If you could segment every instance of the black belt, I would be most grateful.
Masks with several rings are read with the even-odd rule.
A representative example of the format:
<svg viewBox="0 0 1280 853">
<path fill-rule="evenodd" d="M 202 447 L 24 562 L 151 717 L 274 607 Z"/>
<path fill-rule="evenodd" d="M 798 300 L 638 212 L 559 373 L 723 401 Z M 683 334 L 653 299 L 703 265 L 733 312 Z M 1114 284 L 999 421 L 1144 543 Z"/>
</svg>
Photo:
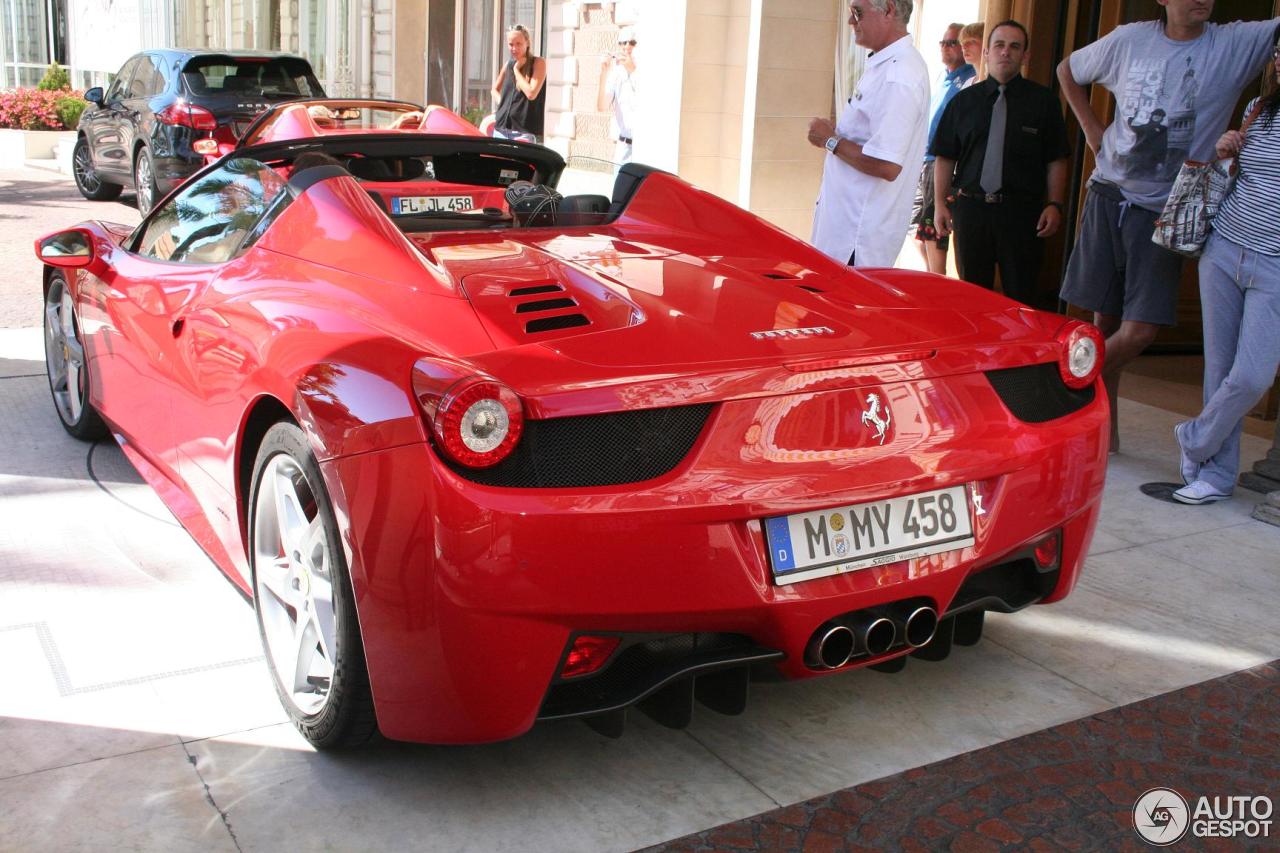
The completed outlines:
<svg viewBox="0 0 1280 853">
<path fill-rule="evenodd" d="M 956 190 L 956 195 L 964 199 L 971 199 L 990 205 L 1000 205 L 1007 201 L 1036 201 L 1033 196 L 1023 192 L 970 192 L 966 190 Z"/>
<path fill-rule="evenodd" d="M 619 141 L 625 144 L 632 145 L 633 143 L 633 139 L 628 137 L 624 137 L 620 136 Z"/>
</svg>

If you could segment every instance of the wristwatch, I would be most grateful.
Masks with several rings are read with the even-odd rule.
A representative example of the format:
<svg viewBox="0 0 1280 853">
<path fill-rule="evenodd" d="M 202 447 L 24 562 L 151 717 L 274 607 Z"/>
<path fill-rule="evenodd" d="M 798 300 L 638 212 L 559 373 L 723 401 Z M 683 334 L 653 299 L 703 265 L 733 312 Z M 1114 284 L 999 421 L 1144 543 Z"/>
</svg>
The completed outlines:
<svg viewBox="0 0 1280 853">
<path fill-rule="evenodd" d="M 1053 207 L 1057 209 L 1060 213 L 1065 213 L 1065 208 L 1063 203 L 1055 201 L 1048 201 L 1045 203 L 1045 207 Z"/>
<path fill-rule="evenodd" d="M 840 137 L 833 135 L 826 140 L 825 145 L 826 150 L 830 152 L 835 153 L 837 147 L 840 141 Z"/>
</svg>

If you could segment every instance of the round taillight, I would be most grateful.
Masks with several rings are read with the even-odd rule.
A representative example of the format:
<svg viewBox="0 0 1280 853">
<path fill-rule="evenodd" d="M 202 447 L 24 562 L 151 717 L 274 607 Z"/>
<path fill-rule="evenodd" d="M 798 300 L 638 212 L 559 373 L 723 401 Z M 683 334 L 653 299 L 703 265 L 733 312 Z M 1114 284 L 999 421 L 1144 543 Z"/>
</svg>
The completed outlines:
<svg viewBox="0 0 1280 853">
<path fill-rule="evenodd" d="M 491 467 L 508 456 L 517 444 L 523 429 L 523 414 L 521 401 L 514 391 L 495 381 L 478 376 L 459 381 L 443 395 L 433 417 L 433 431 L 440 446 L 447 455 L 459 464 L 475 468 Z"/>
<path fill-rule="evenodd" d="M 1062 380 L 1069 387 L 1076 389 L 1087 387 L 1095 380 L 1102 367 L 1104 350 L 1104 340 L 1097 328 L 1089 324 L 1073 321 L 1062 328 L 1057 337 L 1061 347 L 1058 364 Z"/>
</svg>

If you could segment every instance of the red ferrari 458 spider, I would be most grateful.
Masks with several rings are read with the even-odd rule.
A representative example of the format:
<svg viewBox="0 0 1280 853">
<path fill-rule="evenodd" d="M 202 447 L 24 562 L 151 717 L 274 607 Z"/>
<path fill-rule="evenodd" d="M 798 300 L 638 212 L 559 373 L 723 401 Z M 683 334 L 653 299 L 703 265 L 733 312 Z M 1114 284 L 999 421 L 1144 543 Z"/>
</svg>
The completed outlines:
<svg viewBox="0 0 1280 853">
<path fill-rule="evenodd" d="M 848 269 L 745 211 L 666 173 L 633 164 L 619 170 L 612 197 L 555 193 L 565 161 L 541 146 L 471 136 L 371 131 L 247 144 L 194 177 L 133 228 L 91 221 L 42 239 L 48 373 L 56 412 L 70 434 L 88 440 L 109 432 L 220 569 L 254 602 L 267 661 L 282 702 L 301 732 L 318 747 L 358 744 L 378 729 L 392 739 L 467 744 L 516 737 L 539 720 L 577 717 L 616 735 L 632 705 L 673 727 L 688 724 L 696 700 L 724 714 L 743 711 L 752 677 L 806 678 L 869 665 L 897 670 L 909 656 L 935 661 L 980 637 L 985 611 L 1009 612 L 1062 599 L 1075 585 L 1098 515 L 1107 453 L 1108 409 L 1098 375 L 1102 341 L 1091 327 L 946 278 L 892 269 Z M 472 203 L 439 204 L 441 185 Z"/>
</svg>

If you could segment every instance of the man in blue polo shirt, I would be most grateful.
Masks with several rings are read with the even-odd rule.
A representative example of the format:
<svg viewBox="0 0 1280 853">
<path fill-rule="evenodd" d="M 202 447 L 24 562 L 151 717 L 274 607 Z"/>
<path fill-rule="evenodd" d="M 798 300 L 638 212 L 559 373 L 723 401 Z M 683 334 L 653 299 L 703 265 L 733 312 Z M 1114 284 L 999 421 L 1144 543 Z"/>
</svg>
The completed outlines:
<svg viewBox="0 0 1280 853">
<path fill-rule="evenodd" d="M 915 238 L 929 271 L 945 275 L 949 237 L 938 235 L 934 219 L 934 155 L 926 153 L 913 208 L 912 223 Z M 977 74 L 975 68 L 965 61 L 960 41 L 961 24 L 951 23 L 939 43 L 944 70 L 934 85 L 930 111 L 931 116 L 926 151 L 931 151 L 939 122 L 945 108 L 958 91 Z"/>
</svg>

